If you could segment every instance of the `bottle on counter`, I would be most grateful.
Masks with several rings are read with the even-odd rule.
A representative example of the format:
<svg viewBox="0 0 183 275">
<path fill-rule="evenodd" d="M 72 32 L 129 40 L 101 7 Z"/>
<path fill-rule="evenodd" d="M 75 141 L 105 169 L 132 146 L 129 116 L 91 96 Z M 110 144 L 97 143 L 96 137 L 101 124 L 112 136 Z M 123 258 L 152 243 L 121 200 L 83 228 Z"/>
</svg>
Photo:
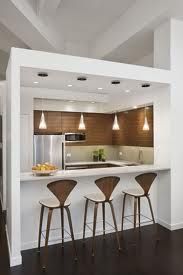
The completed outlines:
<svg viewBox="0 0 183 275">
<path fill-rule="evenodd" d="M 99 161 L 99 154 L 98 150 L 94 150 L 93 153 L 93 161 L 95 162 Z"/>
</svg>

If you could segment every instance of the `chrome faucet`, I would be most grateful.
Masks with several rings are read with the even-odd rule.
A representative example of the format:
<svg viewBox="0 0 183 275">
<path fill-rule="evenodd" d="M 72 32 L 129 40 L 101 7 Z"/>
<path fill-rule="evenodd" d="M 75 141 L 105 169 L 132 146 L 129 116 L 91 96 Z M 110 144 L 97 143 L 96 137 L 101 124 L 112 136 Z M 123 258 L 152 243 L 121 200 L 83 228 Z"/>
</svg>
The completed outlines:
<svg viewBox="0 0 183 275">
<path fill-rule="evenodd" d="M 140 148 L 138 156 L 138 163 L 143 164 L 143 152 Z"/>
</svg>

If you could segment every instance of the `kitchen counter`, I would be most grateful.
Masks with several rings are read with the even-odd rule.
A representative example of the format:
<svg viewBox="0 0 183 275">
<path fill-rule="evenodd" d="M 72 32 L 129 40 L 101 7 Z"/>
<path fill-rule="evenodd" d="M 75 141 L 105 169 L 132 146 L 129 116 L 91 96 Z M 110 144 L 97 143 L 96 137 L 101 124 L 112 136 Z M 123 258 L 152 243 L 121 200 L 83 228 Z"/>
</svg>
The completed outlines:
<svg viewBox="0 0 183 275">
<path fill-rule="evenodd" d="M 55 175 L 49 176 L 34 176 L 31 172 L 27 173 L 21 173 L 20 179 L 21 181 L 20 190 L 21 232 L 21 248 L 22 250 L 34 248 L 37 246 L 37 239 L 40 211 L 40 207 L 39 200 L 41 199 L 53 197 L 53 194 L 48 190 L 47 185 L 50 181 L 65 179 L 73 179 L 77 181 L 77 184 L 69 196 L 71 203 L 70 207 L 72 218 L 75 237 L 77 239 L 81 239 L 83 231 L 83 220 L 85 200 L 84 196 L 89 193 L 101 192 L 95 184 L 95 180 L 100 177 L 112 175 L 120 177 L 120 181 L 115 189 L 113 193 L 114 201 L 113 200 L 119 230 L 120 229 L 121 223 L 122 199 L 123 200 L 122 190 L 129 188 L 139 188 L 139 184 L 135 181 L 135 177 L 141 173 L 150 172 L 156 172 L 158 175 L 153 184 L 150 191 L 155 216 L 157 220 L 161 214 L 161 210 L 158 206 L 164 195 L 161 191 L 162 186 L 167 186 L 170 178 L 170 168 L 158 165 L 122 166 L 127 163 L 122 161 L 121 163 L 121 167 L 97 168 L 72 170 L 58 171 Z M 52 221 L 52 228 L 60 228 L 60 212 L 55 209 Z M 133 201 L 128 197 L 126 208 L 126 212 L 129 214 L 133 213 Z M 56 240 L 60 238 L 60 230 L 56 230 L 50 238 L 52 244 L 57 242 Z M 149 208 L 146 201 L 142 200 L 143 214 L 149 217 Z M 113 225 L 110 209 L 106 206 L 106 218 L 109 223 Z M 92 205 L 90 205 L 88 211 L 88 221 L 93 221 L 93 216 Z M 131 228 L 131 223 L 125 221 L 124 225 L 126 229 Z M 101 211 L 98 212 L 98 221 L 102 220 Z M 99 222 L 97 226 L 97 233 L 101 228 L 101 223 Z M 91 231 L 87 229 L 86 236 L 91 236 Z M 66 222 L 66 230 L 69 230 L 68 225 Z M 77 163 L 73 163 L 74 166 Z M 78 163 L 80 166 L 81 162 Z M 45 215 L 44 222 L 46 219 Z M 118 160 L 117 163 L 119 165 Z"/>
<path fill-rule="evenodd" d="M 56 174 L 48 176 L 34 176 L 31 172 L 27 172 L 21 173 L 20 178 L 21 182 L 32 181 L 39 181 L 50 180 L 50 181 L 55 179 L 55 180 L 67 178 L 75 178 L 82 177 L 97 176 L 99 177 L 111 175 L 127 174 L 134 173 L 140 173 L 151 172 L 160 171 L 171 170 L 169 169 L 171 168 L 158 165 L 145 165 L 125 166 L 125 161 L 121 161 L 121 167 L 96 168 L 90 169 L 65 170 L 59 170 Z M 119 161 L 113 161 L 109 163 L 115 163 L 119 165 Z M 76 163 L 80 166 L 81 162 Z M 87 162 L 83 163 L 82 161 L 82 164 L 87 164 L 85 163 Z M 74 165 L 76 165 L 76 164 L 75 162 Z M 71 165 L 71 163 L 68 164 Z"/>
</svg>

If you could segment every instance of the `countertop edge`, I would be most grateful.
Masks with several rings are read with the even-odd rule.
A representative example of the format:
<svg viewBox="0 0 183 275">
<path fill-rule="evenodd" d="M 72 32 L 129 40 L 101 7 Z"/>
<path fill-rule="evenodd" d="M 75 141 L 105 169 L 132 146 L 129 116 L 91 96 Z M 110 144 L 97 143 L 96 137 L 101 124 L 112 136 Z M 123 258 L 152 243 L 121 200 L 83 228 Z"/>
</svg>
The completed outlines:
<svg viewBox="0 0 183 275">
<path fill-rule="evenodd" d="M 21 182 L 34 181 L 55 180 L 69 178 L 90 177 L 94 176 L 94 177 L 98 176 L 101 177 L 103 176 L 124 174 L 139 173 L 161 171 L 167 171 L 171 169 L 170 167 L 167 167 L 155 165 L 141 165 L 137 166 L 128 166 L 122 167 L 102 168 L 78 170 L 72 170 L 60 171 L 54 175 L 48 176 L 35 176 L 30 172 L 25 172 L 20 174 L 20 180 Z"/>
</svg>

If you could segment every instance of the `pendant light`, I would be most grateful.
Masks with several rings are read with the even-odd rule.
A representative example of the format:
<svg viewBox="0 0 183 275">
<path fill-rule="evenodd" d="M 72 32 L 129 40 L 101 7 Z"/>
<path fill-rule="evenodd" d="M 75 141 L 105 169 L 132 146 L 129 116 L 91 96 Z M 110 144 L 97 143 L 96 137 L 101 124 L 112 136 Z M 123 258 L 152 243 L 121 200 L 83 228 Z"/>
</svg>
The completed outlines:
<svg viewBox="0 0 183 275">
<path fill-rule="evenodd" d="M 87 128 L 85 126 L 83 114 L 81 113 L 79 125 L 78 129 L 80 130 L 84 130 Z"/>
<path fill-rule="evenodd" d="M 39 125 L 39 129 L 47 129 L 47 125 L 45 120 L 45 116 L 43 110 L 43 97 L 41 102 L 42 104 L 42 111 Z M 46 72 L 39 72 L 37 75 L 38 77 L 43 78 L 47 78 L 48 77 L 48 73 Z"/>
<path fill-rule="evenodd" d="M 42 111 L 39 125 L 39 129 L 47 129 L 47 125 L 45 120 L 45 116 L 43 110 L 43 98 L 42 100 Z"/>
<path fill-rule="evenodd" d="M 144 120 L 143 131 L 149 131 L 149 126 L 146 113 L 146 106 L 144 109 Z"/>
<path fill-rule="evenodd" d="M 114 122 L 113 123 L 112 130 L 120 130 L 120 128 L 118 122 L 117 115 L 115 112 Z"/>
</svg>

